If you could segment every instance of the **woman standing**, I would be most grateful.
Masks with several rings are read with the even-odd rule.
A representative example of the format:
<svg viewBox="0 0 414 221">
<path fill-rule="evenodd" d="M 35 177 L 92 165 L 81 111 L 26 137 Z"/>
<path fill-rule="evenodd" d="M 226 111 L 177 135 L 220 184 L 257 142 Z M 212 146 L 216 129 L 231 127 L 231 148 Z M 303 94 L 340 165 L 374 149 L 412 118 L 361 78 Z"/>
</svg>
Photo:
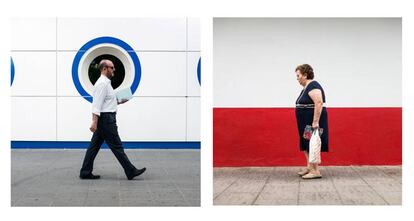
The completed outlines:
<svg viewBox="0 0 414 221">
<path fill-rule="evenodd" d="M 304 87 L 296 101 L 296 115 L 297 123 L 300 139 L 300 150 L 304 152 L 307 162 L 307 168 L 299 172 L 298 175 L 305 179 L 313 179 L 322 177 L 317 163 L 309 163 L 308 159 L 309 155 L 309 141 L 311 132 L 309 133 L 308 129 L 313 129 L 311 130 L 319 129 L 321 137 L 321 152 L 328 152 L 328 120 L 326 107 L 324 107 L 325 101 L 326 103 L 324 90 L 318 82 L 314 80 L 314 75 L 313 68 L 307 64 L 301 64 L 295 70 L 298 83 Z"/>
</svg>

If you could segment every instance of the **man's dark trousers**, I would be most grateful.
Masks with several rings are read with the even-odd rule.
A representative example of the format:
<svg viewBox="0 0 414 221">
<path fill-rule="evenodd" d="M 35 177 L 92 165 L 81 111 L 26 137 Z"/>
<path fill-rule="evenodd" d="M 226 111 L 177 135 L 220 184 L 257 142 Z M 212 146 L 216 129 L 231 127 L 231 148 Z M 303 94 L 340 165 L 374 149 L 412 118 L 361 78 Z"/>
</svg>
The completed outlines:
<svg viewBox="0 0 414 221">
<path fill-rule="evenodd" d="M 99 151 L 102 144 L 105 141 L 115 156 L 122 166 L 124 170 L 127 177 L 133 174 L 137 170 L 134 166 L 129 160 L 127 156 L 124 151 L 121 140 L 118 133 L 116 122 L 116 113 L 101 113 L 98 120 L 97 129 L 93 134 L 91 141 L 86 153 L 81 170 L 80 171 L 80 176 L 86 176 L 92 174 L 94 160 Z"/>
</svg>

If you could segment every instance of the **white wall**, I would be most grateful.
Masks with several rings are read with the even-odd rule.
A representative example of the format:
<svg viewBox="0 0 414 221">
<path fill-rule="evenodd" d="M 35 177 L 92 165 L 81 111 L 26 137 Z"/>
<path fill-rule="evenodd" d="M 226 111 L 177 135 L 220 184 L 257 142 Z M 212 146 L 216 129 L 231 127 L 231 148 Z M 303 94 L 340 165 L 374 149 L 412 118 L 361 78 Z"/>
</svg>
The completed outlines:
<svg viewBox="0 0 414 221">
<path fill-rule="evenodd" d="M 125 141 L 200 141 L 200 86 L 197 80 L 197 63 L 200 56 L 200 21 L 196 18 L 16 18 L 11 20 L 12 32 L 12 56 L 15 67 L 15 77 L 12 87 L 12 140 L 45 141 L 90 141 L 91 134 L 88 129 L 91 122 L 91 104 L 80 96 L 72 80 L 72 63 L 78 49 L 91 40 L 98 37 L 109 36 L 121 39 L 132 47 L 140 60 L 142 72 L 140 84 L 131 101 L 118 107 L 118 125 L 121 138 Z"/>
<path fill-rule="evenodd" d="M 214 107 L 293 107 L 301 88 L 296 80 L 295 69 L 297 65 L 305 63 L 311 64 L 315 73 L 315 79 L 321 83 L 326 93 L 327 104 L 332 107 L 401 107 L 402 101 L 401 82 L 402 78 L 401 55 L 401 18 L 246 18 L 215 18 L 214 26 Z"/>
</svg>

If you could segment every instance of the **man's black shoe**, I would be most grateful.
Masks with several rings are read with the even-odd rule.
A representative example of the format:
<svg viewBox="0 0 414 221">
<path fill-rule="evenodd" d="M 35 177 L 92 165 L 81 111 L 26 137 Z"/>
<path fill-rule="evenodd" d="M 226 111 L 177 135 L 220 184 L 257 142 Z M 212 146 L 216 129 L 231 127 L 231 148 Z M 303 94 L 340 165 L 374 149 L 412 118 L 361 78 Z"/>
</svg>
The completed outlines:
<svg viewBox="0 0 414 221">
<path fill-rule="evenodd" d="M 81 179 L 100 179 L 100 175 L 96 175 L 91 174 L 84 176 L 80 176 Z"/>
<path fill-rule="evenodd" d="M 144 168 L 138 170 L 138 168 L 132 175 L 128 176 L 127 175 L 128 180 L 131 180 L 135 177 L 140 175 L 146 171 L 146 170 L 145 166 Z"/>
</svg>

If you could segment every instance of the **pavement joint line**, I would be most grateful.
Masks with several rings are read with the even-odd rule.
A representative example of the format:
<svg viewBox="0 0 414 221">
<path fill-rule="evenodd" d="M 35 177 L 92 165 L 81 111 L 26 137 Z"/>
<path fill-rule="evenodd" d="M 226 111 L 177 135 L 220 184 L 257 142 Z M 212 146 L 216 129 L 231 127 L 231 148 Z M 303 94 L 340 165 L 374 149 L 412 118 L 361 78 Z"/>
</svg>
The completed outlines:
<svg viewBox="0 0 414 221">
<path fill-rule="evenodd" d="M 16 187 L 23 183 L 28 181 L 39 177 L 40 176 L 42 176 L 46 174 L 50 174 L 50 173 L 55 171 L 57 169 L 49 169 L 49 170 L 36 174 L 33 175 L 22 179 L 15 182 L 11 184 L 12 187 Z M 66 167 L 64 168 L 59 168 L 62 169 L 70 169 L 70 167 Z M 53 164 L 54 163 L 50 164 L 53 165 Z M 51 168 L 51 166 L 48 167 Z"/>
<path fill-rule="evenodd" d="M 264 188 L 268 182 L 269 178 L 270 180 L 270 175 L 269 173 L 266 179 L 264 184 L 261 189 L 256 196 L 252 202 L 252 204 L 250 205 L 254 205 L 260 195 L 264 189 Z"/>
<path fill-rule="evenodd" d="M 388 201 L 384 199 L 384 197 L 380 194 L 365 180 L 360 174 L 357 170 L 355 170 L 354 166 L 350 166 L 352 170 L 354 170 L 359 177 L 366 183 L 369 187 L 370 188 L 384 201 L 387 205 L 390 205 Z"/>
<path fill-rule="evenodd" d="M 40 176 L 44 175 L 44 173 L 40 173 L 40 174 L 39 176 L 35 175 L 24 181 L 31 180 L 32 180 L 39 177 Z M 20 198 L 34 198 L 32 197 L 26 197 L 29 192 L 25 192 L 23 196 Z M 42 180 L 38 180 L 36 183 L 40 182 Z M 56 191 L 53 196 L 54 198 L 56 194 Z M 50 169 L 49 171 L 51 171 Z M 16 187 L 15 185 L 14 187 Z"/>
<path fill-rule="evenodd" d="M 242 178 L 240 177 L 236 179 L 229 185 L 221 192 L 215 197 L 214 198 L 213 200 L 215 200 L 221 195 L 235 183 Z"/>
<path fill-rule="evenodd" d="M 384 172 L 385 171 L 380 168 L 378 167 L 380 166 L 375 166 L 376 169 L 380 171 L 388 177 L 395 181 L 399 182 L 400 184 L 401 180 L 395 178 Z M 391 204 L 389 202 L 385 200 L 385 198 L 384 199 L 389 205 Z M 380 195 L 382 198 L 382 196 L 379 192 L 378 195 Z M 401 186 L 402 188 L 402 184 L 401 182 Z"/>
<path fill-rule="evenodd" d="M 178 187 L 179 186 L 175 184 L 177 183 L 173 182 L 174 185 L 179 192 L 185 202 L 185 203 L 189 203 L 189 202 L 185 196 L 184 195 L 180 188 Z"/>
<path fill-rule="evenodd" d="M 341 204 L 341 205 L 345 205 L 341 195 L 338 189 L 335 185 L 333 181 L 332 176 L 328 176 L 328 177 L 332 184 L 339 197 Z M 330 171 L 328 167 L 325 167 L 328 172 L 329 170 L 329 175 L 332 175 L 332 171 Z"/>
<path fill-rule="evenodd" d="M 121 201 L 120 188 L 121 190 L 120 185 L 121 187 L 120 183 L 121 183 L 120 179 L 117 180 L 118 186 L 117 190 L 118 194 L 118 206 L 121 206 Z"/>
<path fill-rule="evenodd" d="M 396 178 L 392 176 L 391 176 L 385 172 L 384 171 L 383 169 L 379 168 L 379 166 L 375 166 L 375 167 L 388 177 L 390 177 L 392 179 L 396 181 L 401 182 L 401 180 Z"/>
<path fill-rule="evenodd" d="M 154 194 L 150 187 L 149 188 L 149 184 L 146 184 L 146 186 L 149 192 L 150 192 L 151 200 L 155 200 Z"/>
<path fill-rule="evenodd" d="M 152 200 L 156 201 L 154 200 L 156 200 L 155 194 L 152 190 L 152 188 L 151 188 L 149 183 L 147 183 L 146 186 L 150 193 L 151 199 Z M 157 155 L 155 155 L 154 160 L 159 161 L 160 161 L 160 157 Z M 164 167 L 161 167 L 163 172 L 164 172 L 165 175 L 168 175 L 168 172 L 167 174 Z"/>
<path fill-rule="evenodd" d="M 89 180 L 87 180 L 88 184 L 85 198 L 84 199 L 83 205 L 81 206 L 85 206 L 87 202 L 87 200 L 89 196 L 90 187 L 91 183 Z"/>
<path fill-rule="evenodd" d="M 301 176 L 298 180 L 298 189 L 297 200 L 296 205 L 299 205 L 300 199 L 300 190 L 301 192 L 300 186 L 302 185 L 300 185 L 302 180 Z"/>
<path fill-rule="evenodd" d="M 17 203 L 24 197 L 21 197 L 15 201 L 14 204 L 11 205 L 15 206 L 19 204 Z"/>
<path fill-rule="evenodd" d="M 174 181 L 169 180 L 169 183 L 170 181 L 179 192 L 185 202 L 187 202 L 184 197 L 182 192 L 181 192 L 177 186 Z M 164 168 L 166 167 L 162 167 L 162 169 L 167 176 L 169 175 L 168 171 Z"/>
<path fill-rule="evenodd" d="M 183 199 L 185 203 L 189 203 L 185 196 L 184 195 L 179 187 L 176 183 L 177 182 L 172 181 L 172 183 L 174 186 L 178 191 Z M 163 167 L 164 172 L 168 175 L 168 174 L 167 170 Z"/>
</svg>

